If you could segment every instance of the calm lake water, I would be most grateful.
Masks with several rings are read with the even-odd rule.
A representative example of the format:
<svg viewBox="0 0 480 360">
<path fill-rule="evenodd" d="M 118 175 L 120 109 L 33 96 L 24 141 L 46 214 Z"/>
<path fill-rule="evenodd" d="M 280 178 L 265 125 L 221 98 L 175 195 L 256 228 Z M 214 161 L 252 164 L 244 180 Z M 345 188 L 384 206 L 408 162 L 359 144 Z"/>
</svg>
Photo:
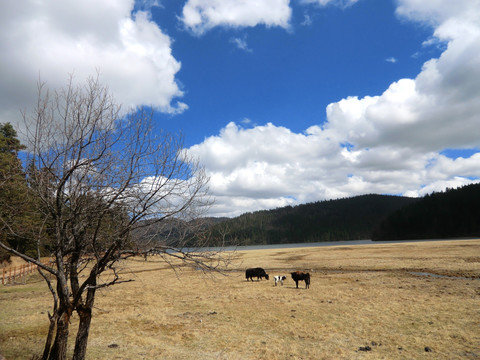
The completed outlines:
<svg viewBox="0 0 480 360">
<path fill-rule="evenodd" d="M 453 239 L 429 239 L 427 240 L 409 240 L 383 241 L 361 240 L 340 241 L 328 242 L 295 243 L 281 244 L 256 245 L 242 246 L 229 246 L 222 249 L 227 251 L 239 250 L 238 251 L 252 250 L 273 249 L 282 249 L 295 248 L 310 247 L 333 246 L 347 246 L 368 245 L 381 244 L 404 243 L 426 242 L 437 241 L 442 241 L 455 240 Z M 211 250 L 216 251 L 221 250 L 221 248 L 209 248 L 205 250 Z M 470 240 L 468 239 L 461 239 L 464 240 Z"/>
</svg>

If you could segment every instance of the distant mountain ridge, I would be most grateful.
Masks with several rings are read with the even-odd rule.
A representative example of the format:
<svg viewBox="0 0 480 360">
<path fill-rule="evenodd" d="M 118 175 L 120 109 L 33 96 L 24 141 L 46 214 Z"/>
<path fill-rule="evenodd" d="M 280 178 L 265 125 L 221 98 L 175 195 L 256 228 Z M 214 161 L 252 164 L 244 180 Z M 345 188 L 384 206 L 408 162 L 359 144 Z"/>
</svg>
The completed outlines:
<svg viewBox="0 0 480 360">
<path fill-rule="evenodd" d="M 456 189 L 448 189 L 444 192 L 430 194 L 420 198 L 372 194 L 284 207 L 271 210 L 263 210 L 246 213 L 234 218 L 203 218 L 187 223 L 173 218 L 160 224 L 145 227 L 144 231 L 136 236 L 136 241 L 139 245 L 144 238 L 166 245 L 177 246 L 188 246 L 198 241 L 200 235 L 204 240 L 204 246 L 250 245 L 337 241 L 369 239 L 376 240 L 396 240 L 475 237 L 480 237 L 480 184 L 475 184 Z"/>
<path fill-rule="evenodd" d="M 373 233 L 372 240 L 396 240 L 471 237 L 480 237 L 480 184 L 472 184 L 456 189 L 448 189 L 444 192 L 435 193 L 427 195 L 416 202 L 399 209 L 388 216 Z"/>
<path fill-rule="evenodd" d="M 348 198 L 324 201 L 253 212 L 244 214 L 213 225 L 211 229 L 215 239 L 222 239 L 223 244 L 232 244 L 245 245 L 332 241 L 370 239 L 373 232 L 389 214 L 407 205 L 415 203 L 419 199 L 398 196 L 370 194 Z"/>
</svg>

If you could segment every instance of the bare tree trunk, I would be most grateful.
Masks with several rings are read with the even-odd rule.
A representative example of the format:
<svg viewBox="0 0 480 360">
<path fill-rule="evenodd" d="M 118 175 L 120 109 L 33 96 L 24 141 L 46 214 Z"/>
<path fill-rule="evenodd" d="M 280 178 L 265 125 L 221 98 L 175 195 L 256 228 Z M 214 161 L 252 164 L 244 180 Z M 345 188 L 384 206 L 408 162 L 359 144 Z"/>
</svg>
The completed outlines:
<svg viewBox="0 0 480 360">
<path fill-rule="evenodd" d="M 87 345 L 90 325 L 91 323 L 92 312 L 91 309 L 85 306 L 80 307 L 82 308 L 77 309 L 77 313 L 79 314 L 80 321 L 77 335 L 75 345 L 73 360 L 84 360 L 86 355 Z"/>
<path fill-rule="evenodd" d="M 63 312 L 58 318 L 57 325 L 57 330 L 54 344 L 51 352 L 50 353 L 49 360 L 66 360 L 67 349 L 69 330 L 69 323 L 71 315 L 71 309 L 67 309 L 69 310 Z"/>
<path fill-rule="evenodd" d="M 79 316 L 80 320 L 79 326 L 76 339 L 73 360 L 84 360 L 86 355 L 87 345 L 92 315 L 92 311 L 94 302 L 96 287 L 92 287 L 88 289 L 86 302 L 85 305 L 81 305 L 77 306 L 77 312 Z"/>
<path fill-rule="evenodd" d="M 50 323 L 47 338 L 44 349 L 42 360 L 48 360 L 49 355 L 51 350 L 54 331 L 55 331 L 55 327 L 58 319 L 58 315 L 56 311 L 54 311 L 53 315 L 48 314 Z"/>
<path fill-rule="evenodd" d="M 45 273 L 39 268 L 38 271 L 40 275 L 44 278 L 53 297 L 54 306 L 53 307 L 53 314 L 48 313 L 49 323 L 49 328 L 42 358 L 42 360 L 48 360 L 49 355 L 52 347 L 52 343 L 55 330 L 56 324 L 58 320 L 58 299 L 55 291 L 49 279 Z M 40 250 L 38 248 L 38 253 L 40 254 Z"/>
<path fill-rule="evenodd" d="M 73 306 L 70 302 L 67 279 L 66 279 L 63 260 L 63 255 L 59 249 L 57 249 L 56 260 L 58 272 L 57 281 L 57 292 L 60 304 L 57 314 L 57 329 L 54 343 L 48 360 L 65 360 L 66 358 L 68 340 L 70 319 L 73 311 Z"/>
</svg>

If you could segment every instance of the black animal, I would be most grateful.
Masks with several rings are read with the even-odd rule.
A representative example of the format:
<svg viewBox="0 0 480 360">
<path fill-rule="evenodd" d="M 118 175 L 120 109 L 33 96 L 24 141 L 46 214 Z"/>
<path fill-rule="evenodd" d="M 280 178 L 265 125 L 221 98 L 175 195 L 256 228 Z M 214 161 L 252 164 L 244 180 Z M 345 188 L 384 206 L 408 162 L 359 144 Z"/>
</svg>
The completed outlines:
<svg viewBox="0 0 480 360">
<path fill-rule="evenodd" d="M 268 280 L 269 280 L 269 276 L 265 271 L 263 268 L 248 268 L 250 269 L 246 269 L 246 276 L 247 282 L 249 279 L 253 281 L 253 277 L 256 277 L 258 281 L 264 277 Z"/>
<path fill-rule="evenodd" d="M 310 274 L 308 273 L 303 272 L 299 271 L 296 271 L 291 273 L 292 278 L 295 282 L 296 284 L 296 288 L 298 288 L 298 282 L 301 281 L 305 281 L 305 284 L 306 288 L 309 288 L 310 284 Z"/>
</svg>

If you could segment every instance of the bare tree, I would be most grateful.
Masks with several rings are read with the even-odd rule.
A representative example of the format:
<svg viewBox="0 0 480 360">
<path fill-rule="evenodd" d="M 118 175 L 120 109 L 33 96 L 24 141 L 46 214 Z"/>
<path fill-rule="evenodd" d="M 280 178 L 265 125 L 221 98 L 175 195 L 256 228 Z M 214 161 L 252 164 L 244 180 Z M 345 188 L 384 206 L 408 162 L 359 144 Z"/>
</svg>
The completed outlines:
<svg viewBox="0 0 480 360">
<path fill-rule="evenodd" d="M 66 87 L 58 92 L 50 93 L 44 83 L 39 84 L 38 103 L 32 116 L 23 116 L 27 126 L 28 166 L 26 170 L 29 186 L 36 199 L 34 211 L 42 216 L 41 228 L 28 235 L 35 238 L 39 247 L 50 249 L 54 262 L 50 266 L 40 263 L 40 254 L 35 259 L 0 243 L 3 248 L 39 266 L 53 297 L 53 313 L 49 313 L 50 327 L 43 355 L 43 359 L 65 359 L 66 355 L 70 318 L 77 312 L 79 320 L 73 359 L 84 359 L 96 293 L 98 289 L 129 280 L 121 278 L 116 270 L 117 263 L 129 256 L 155 252 L 167 259 L 179 259 L 204 270 L 215 270 L 229 261 L 220 252 L 190 252 L 191 246 L 202 246 L 204 239 L 195 229 L 185 227 L 189 225 L 199 226 L 198 220 L 211 204 L 207 187 L 208 179 L 202 167 L 184 151 L 181 138 L 155 129 L 151 111 L 138 109 L 124 116 L 107 89 L 99 83 L 98 78 L 89 78 L 84 86 L 74 86 L 71 76 Z M 159 230 L 175 229 L 177 235 L 164 242 L 167 236 L 159 237 Z M 99 277 L 104 272 L 111 273 L 110 277 Z M 150 235 L 137 242 L 139 235 Z"/>
</svg>

